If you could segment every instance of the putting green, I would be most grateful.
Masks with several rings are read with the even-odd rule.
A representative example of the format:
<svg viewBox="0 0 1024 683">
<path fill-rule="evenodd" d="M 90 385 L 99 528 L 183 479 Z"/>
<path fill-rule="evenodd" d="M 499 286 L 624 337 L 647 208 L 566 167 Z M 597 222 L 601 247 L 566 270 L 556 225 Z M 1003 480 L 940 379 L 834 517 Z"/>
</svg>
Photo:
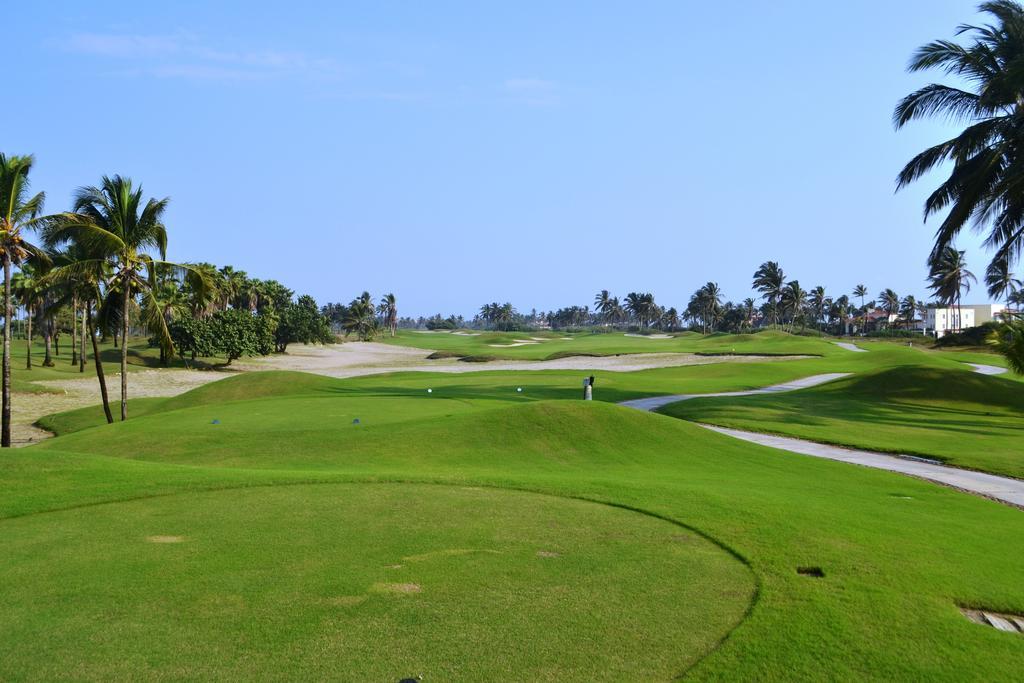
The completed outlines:
<svg viewBox="0 0 1024 683">
<path fill-rule="evenodd" d="M 743 617 L 756 590 L 750 569 L 726 551 L 680 526 L 633 511 L 583 501 L 507 490 L 404 484 L 323 484 L 232 489 L 143 499 L 0 520 L 0 632 L 0 679 L 241 679 L 270 678 L 392 681 L 421 674 L 425 680 L 668 680 L 712 650 Z"/>
</svg>

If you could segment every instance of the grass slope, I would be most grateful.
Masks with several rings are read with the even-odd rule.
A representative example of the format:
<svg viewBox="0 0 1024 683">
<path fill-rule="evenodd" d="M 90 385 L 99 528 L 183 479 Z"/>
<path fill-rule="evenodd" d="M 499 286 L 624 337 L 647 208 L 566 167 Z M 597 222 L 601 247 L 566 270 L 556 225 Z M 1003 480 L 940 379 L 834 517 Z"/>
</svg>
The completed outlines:
<svg viewBox="0 0 1024 683">
<path fill-rule="evenodd" d="M 772 432 L 811 440 L 887 452 L 919 455 L 939 459 L 952 465 L 1024 478 L 1024 392 L 1020 383 L 999 377 L 988 377 L 963 369 L 905 366 L 856 375 L 804 391 L 772 395 L 699 399 L 669 405 L 661 410 L 667 415 L 741 429 Z"/>
<path fill-rule="evenodd" d="M 157 679 L 188 667 L 215 666 L 267 644 L 303 654 L 317 643 L 331 651 L 339 623 L 362 633 L 414 619 L 400 644 L 386 639 L 362 665 L 400 677 L 403 651 L 426 653 L 424 676 L 456 681 L 539 677 L 547 652 L 515 660 L 512 674 L 501 666 L 508 641 L 501 629 L 475 633 L 471 652 L 443 639 L 439 618 L 416 621 L 400 602 L 392 609 L 368 596 L 362 616 L 304 620 L 325 613 L 322 605 L 289 612 L 310 594 L 356 596 L 381 579 L 366 568 L 348 564 L 331 586 L 322 569 L 345 540 L 343 531 L 346 489 L 278 485 L 401 482 L 390 496 L 377 487 L 354 501 L 383 500 L 356 521 L 392 520 L 368 542 L 352 536 L 355 546 L 397 550 L 370 557 L 377 568 L 417 535 L 420 513 L 427 527 L 443 527 L 429 551 L 476 545 L 459 537 L 463 515 L 467 533 L 525 538 L 516 553 L 551 541 L 523 508 L 512 507 L 487 515 L 491 502 L 445 514 L 457 501 L 435 507 L 405 487 L 412 482 L 525 490 L 639 509 L 692 528 L 742 557 L 757 580 L 756 600 L 747 617 L 714 651 L 688 671 L 696 679 L 900 679 L 961 680 L 965 677 L 1014 679 L 1024 665 L 1024 639 L 966 621 L 957 604 L 1024 613 L 1024 557 L 1017 551 L 1024 524 L 1020 511 L 903 476 L 751 446 L 682 421 L 594 402 L 552 400 L 533 395 L 561 391 L 554 377 L 538 372 L 524 397 L 511 391 L 521 375 L 483 378 L 396 375 L 325 383 L 317 379 L 297 393 L 295 376 L 283 373 L 212 389 L 226 397 L 248 396 L 245 382 L 265 383 L 259 398 L 210 403 L 211 393 L 118 425 L 89 428 L 2 457 L 0 483 L 0 539 L 26 561 L 42 558 L 26 575 L 8 561 L 0 577 L 23 587 L 6 595 L 19 609 L 0 613 L 0 628 L 25 638 L 16 649 L 0 642 L 0 663 L 18 656 L 19 676 L 51 677 L 42 651 L 32 657 L 29 633 L 52 628 L 69 653 L 83 643 L 51 609 L 33 617 L 24 594 L 79 596 L 83 614 L 104 613 L 106 628 L 121 634 L 130 661 L 147 660 L 138 677 Z M 439 607 L 458 624 L 490 624 L 493 610 L 529 614 L 531 598 L 546 595 L 565 578 L 526 575 L 514 598 L 492 601 L 467 588 L 466 601 L 440 602 L 426 588 L 414 598 Z M 574 673 L 590 680 L 649 680 L 648 671 L 668 671 L 655 641 L 629 653 L 608 651 L 608 668 L 585 665 Z M 597 626 L 656 612 L 663 590 L 685 590 L 661 573 L 658 587 L 625 600 L 587 604 Z M 592 522 L 568 526 L 571 535 L 583 534 L 577 560 L 619 572 L 647 566 L 644 556 L 622 546 L 604 559 L 585 531 Z M 896 349 L 793 363 L 797 370 L 839 363 L 861 368 L 904 364 L 915 351 Z M 721 630 L 713 607 L 692 640 L 679 639 L 678 672 Z M 226 628 L 244 622 L 237 639 L 195 656 L 194 630 Z M 500 569 L 486 558 L 466 557 L 457 566 L 463 581 L 488 583 Z M 572 657 L 577 619 L 547 623 L 545 637 Z M 117 651 L 97 635 L 89 665 L 117 674 Z M 258 587 L 277 562 L 289 562 L 263 602 L 247 599 L 247 578 Z M 293 677 L 307 665 L 286 656 L 265 662 L 265 677 Z M 740 580 L 717 584 L 725 606 L 749 596 L 749 585 Z M 195 545 L 138 546 L 143 534 L 183 535 Z M 312 675 L 345 678 L 347 662 L 328 657 Z M 168 616 L 158 630 L 132 627 L 134 615 L 149 614 Z M 706 385 L 743 383 L 747 364 L 734 375 L 705 378 Z M 600 538 L 617 545 L 634 532 L 621 526 Z M 821 566 L 822 579 L 797 575 L 797 566 Z M 614 390 L 626 394 L 640 386 L 623 376 Z M 927 357 L 931 368 L 954 368 L 953 362 Z M 310 540 L 323 539 L 324 555 L 309 551 Z M 950 430 L 946 438 L 969 441 L 975 436 Z M 224 553 L 203 552 L 220 538 Z M 573 519 L 575 507 L 547 520 Z M 679 584 L 705 579 L 683 572 Z M 104 566 L 102 588 L 95 578 L 96 567 Z M 441 576 L 420 575 L 425 587 Z M 92 632 L 87 618 L 73 626 Z M 130 500 L 129 507 L 97 503 Z M 73 512 L 35 514 L 67 507 Z M 357 427 L 348 417 L 366 416 Z"/>
</svg>

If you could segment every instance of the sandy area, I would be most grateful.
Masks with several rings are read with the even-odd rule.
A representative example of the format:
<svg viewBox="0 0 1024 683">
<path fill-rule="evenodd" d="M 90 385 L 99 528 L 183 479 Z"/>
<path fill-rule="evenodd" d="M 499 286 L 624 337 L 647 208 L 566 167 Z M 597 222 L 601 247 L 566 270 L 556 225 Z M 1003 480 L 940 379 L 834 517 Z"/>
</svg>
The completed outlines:
<svg viewBox="0 0 1024 683">
<path fill-rule="evenodd" d="M 286 354 L 265 358 L 236 361 L 230 371 L 172 370 L 144 370 L 131 373 L 129 379 L 129 397 L 160 397 L 177 395 L 203 384 L 221 379 L 235 372 L 269 370 L 295 370 L 341 378 L 400 371 L 417 371 L 459 373 L 501 370 L 599 370 L 628 372 L 647 369 L 728 362 L 751 362 L 771 360 L 790 360 L 804 356 L 760 357 L 756 356 L 705 356 L 677 353 L 650 353 L 600 357 L 570 357 L 547 361 L 495 361 L 484 363 L 467 363 L 452 359 L 426 360 L 432 351 L 377 343 L 353 342 L 326 347 L 291 345 Z M 15 394 L 13 404 L 13 423 L 12 439 L 16 445 L 27 445 L 49 437 L 49 433 L 32 425 L 43 415 L 99 404 L 99 386 L 94 374 L 87 374 L 80 379 L 42 381 L 37 383 L 59 393 Z M 112 374 L 106 378 L 115 417 L 119 408 L 120 374 Z"/>
<path fill-rule="evenodd" d="M 15 446 L 25 446 L 50 437 L 50 433 L 32 425 L 37 420 L 44 415 L 100 404 L 99 383 L 90 367 L 81 379 L 39 381 L 35 383 L 55 393 L 14 393 L 12 404 L 12 441 Z M 129 397 L 156 397 L 177 395 L 200 385 L 229 376 L 231 372 L 168 369 L 132 372 L 129 377 Z M 112 411 L 117 419 L 120 409 L 120 373 L 106 376 Z"/>
<path fill-rule="evenodd" d="M 238 364 L 240 369 L 283 369 L 304 371 L 335 377 L 349 377 L 398 371 L 417 371 L 458 373 L 503 370 L 531 371 L 536 370 L 607 370 L 624 372 L 656 368 L 729 362 L 762 362 L 768 360 L 791 360 L 807 356 L 705 356 L 683 353 L 648 353 L 598 357 L 580 356 L 544 361 L 501 360 L 482 363 L 468 363 L 452 359 L 426 360 L 432 351 L 372 343 L 348 343 L 329 347 L 307 346 L 290 346 L 287 354 Z"/>
</svg>

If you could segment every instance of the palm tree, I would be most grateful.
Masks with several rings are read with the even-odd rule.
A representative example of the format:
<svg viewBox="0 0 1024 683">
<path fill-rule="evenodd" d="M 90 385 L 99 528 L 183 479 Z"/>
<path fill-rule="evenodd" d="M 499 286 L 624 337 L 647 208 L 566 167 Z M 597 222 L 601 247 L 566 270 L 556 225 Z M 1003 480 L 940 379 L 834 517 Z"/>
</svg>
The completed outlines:
<svg viewBox="0 0 1024 683">
<path fill-rule="evenodd" d="M 1016 374 L 1024 375 L 1024 319 L 1015 319 L 1008 321 L 999 328 L 991 332 L 987 341 L 1001 354 L 1005 357 L 1009 366 Z"/>
<path fill-rule="evenodd" d="M 878 298 L 880 306 L 887 315 L 887 325 L 894 317 L 898 315 L 900 304 L 900 297 L 893 289 L 887 288 L 880 293 Z"/>
<path fill-rule="evenodd" d="M 388 293 L 382 298 L 378 308 L 381 312 L 384 318 L 384 323 L 390 331 L 390 335 L 394 337 L 396 333 L 398 321 L 398 312 L 396 298 L 393 293 Z"/>
<path fill-rule="evenodd" d="M 0 423 L 0 447 L 11 447 L 11 391 L 10 362 L 11 330 L 13 315 L 11 284 L 12 268 L 34 258 L 44 263 L 47 257 L 36 247 L 25 240 L 23 233 L 39 224 L 45 198 L 45 193 L 29 194 L 29 174 L 34 160 L 32 156 L 7 156 L 0 153 L 0 260 L 3 264 L 4 278 L 4 308 L 2 378 L 2 405 Z"/>
<path fill-rule="evenodd" d="M 753 319 L 755 308 L 755 303 L 754 299 L 749 297 L 743 300 L 742 307 L 744 314 L 744 327 L 751 328 L 753 327 Z"/>
<path fill-rule="evenodd" d="M 143 204 L 143 187 L 134 188 L 131 179 L 116 175 L 112 177 L 103 176 L 100 187 L 82 187 L 75 194 L 73 213 L 66 213 L 49 222 L 44 232 L 47 243 L 52 246 L 73 242 L 94 256 L 92 260 L 109 262 L 113 272 L 107 284 L 107 307 L 116 311 L 112 297 L 119 296 L 119 319 L 121 335 L 121 420 L 127 420 L 128 377 L 128 342 L 130 313 L 135 294 L 153 297 L 151 270 L 164 267 L 180 272 L 190 272 L 190 267 L 166 261 L 167 231 L 162 221 L 169 199 L 149 199 Z M 200 286 L 205 286 L 201 271 L 193 271 Z M 146 253 L 146 249 L 157 249 L 159 260 Z M 81 263 L 77 268 L 86 269 L 95 264 Z"/>
<path fill-rule="evenodd" d="M 110 406 L 105 374 L 98 347 L 93 310 L 94 305 L 98 306 L 103 297 L 99 287 L 109 279 L 110 269 L 108 261 L 100 256 L 88 253 L 80 244 L 70 243 L 66 249 L 55 254 L 53 270 L 46 275 L 46 279 L 73 288 L 78 297 L 83 309 L 82 347 L 80 357 L 80 372 L 84 372 L 85 354 L 85 341 L 86 335 L 90 339 L 97 378 L 99 384 L 103 409 L 108 423 L 114 422 Z"/>
<path fill-rule="evenodd" d="M 953 331 L 960 331 L 962 322 L 961 309 L 962 294 L 970 291 L 971 282 L 976 282 L 975 276 L 967 267 L 964 251 L 960 251 L 952 246 L 947 246 L 932 263 L 929 278 L 929 286 L 941 302 L 946 306 L 955 306 L 956 314 L 953 327 Z"/>
<path fill-rule="evenodd" d="M 1007 302 L 1007 309 L 1011 306 L 1013 295 L 1024 286 L 1024 282 L 1014 278 L 1009 266 L 1009 260 L 1005 258 L 997 258 L 990 263 L 986 270 L 985 281 L 989 295 L 998 300 L 1005 298 Z"/>
<path fill-rule="evenodd" d="M 671 332 L 676 330 L 680 325 L 680 318 L 677 309 L 671 306 L 664 314 L 662 322 L 664 327 L 665 327 Z"/>
<path fill-rule="evenodd" d="M 599 312 L 606 323 L 608 322 L 608 318 L 611 306 L 612 298 L 609 291 L 610 290 L 602 289 L 595 297 L 594 301 L 595 309 Z"/>
<path fill-rule="evenodd" d="M 847 321 L 849 317 L 850 303 L 848 296 L 844 294 L 839 297 L 832 302 L 830 317 L 839 322 L 838 330 L 840 335 L 844 335 L 848 333 L 847 326 Z"/>
<path fill-rule="evenodd" d="M 866 286 L 862 284 L 857 284 L 853 290 L 852 296 L 860 298 L 861 304 L 860 311 L 861 309 L 861 331 L 863 331 L 866 326 L 866 314 L 867 310 L 865 307 L 865 299 L 868 294 L 868 291 Z"/>
<path fill-rule="evenodd" d="M 41 286 L 36 272 L 37 268 L 35 264 L 29 262 L 22 265 L 19 273 L 14 274 L 12 278 L 12 295 L 26 310 L 26 369 L 31 370 L 32 364 L 33 320 L 36 314 L 39 303 Z"/>
<path fill-rule="evenodd" d="M 916 298 L 912 295 L 908 295 L 901 300 L 900 307 L 900 314 L 903 318 L 906 325 L 906 329 L 910 330 L 916 318 L 919 308 Z"/>
<path fill-rule="evenodd" d="M 803 308 L 804 302 L 807 297 L 807 292 L 802 289 L 798 280 L 794 280 L 785 284 L 780 294 L 779 300 L 780 306 L 784 316 L 788 314 L 790 321 L 790 331 L 792 331 L 794 324 L 798 318 L 802 319 Z"/>
<path fill-rule="evenodd" d="M 971 38 L 965 46 L 949 40 L 936 40 L 918 48 L 907 69 L 912 72 L 939 69 L 967 84 L 970 90 L 934 82 L 904 97 L 894 110 L 893 121 L 898 130 L 911 121 L 926 118 L 960 121 L 966 125 L 959 135 L 925 150 L 909 161 L 897 177 L 897 189 L 902 189 L 935 168 L 952 161 L 952 172 L 925 201 L 925 219 L 939 213 L 947 214 L 937 229 L 929 262 L 934 264 L 944 257 L 961 230 L 972 221 L 976 227 L 990 226 L 985 245 L 995 250 L 994 260 L 1005 259 L 1011 266 L 1024 248 L 1024 195 L 1019 191 L 1024 163 L 1024 128 L 1019 124 L 1024 110 L 1024 8 L 1012 0 L 995 0 L 981 4 L 978 10 L 992 16 L 992 23 L 979 26 L 961 25 L 955 33 Z"/>
<path fill-rule="evenodd" d="M 814 313 L 816 324 L 820 330 L 822 321 L 825 315 L 829 302 L 824 286 L 817 286 L 808 294 L 807 301 L 809 308 Z"/>
<path fill-rule="evenodd" d="M 371 341 L 378 331 L 378 325 L 375 308 L 372 302 L 372 298 L 368 292 L 364 292 L 349 304 L 343 324 L 346 336 L 354 332 L 361 341 Z"/>
<path fill-rule="evenodd" d="M 763 298 L 767 301 L 771 315 L 771 324 L 778 324 L 778 307 L 784 286 L 785 278 L 784 272 L 776 261 L 768 261 L 760 265 L 753 277 L 753 285 L 755 290 L 761 293 Z"/>
<path fill-rule="evenodd" d="M 646 326 L 647 320 L 647 315 L 653 302 L 653 295 L 636 292 L 630 292 L 626 297 L 625 309 L 637 322 L 639 327 L 643 330 Z"/>
</svg>

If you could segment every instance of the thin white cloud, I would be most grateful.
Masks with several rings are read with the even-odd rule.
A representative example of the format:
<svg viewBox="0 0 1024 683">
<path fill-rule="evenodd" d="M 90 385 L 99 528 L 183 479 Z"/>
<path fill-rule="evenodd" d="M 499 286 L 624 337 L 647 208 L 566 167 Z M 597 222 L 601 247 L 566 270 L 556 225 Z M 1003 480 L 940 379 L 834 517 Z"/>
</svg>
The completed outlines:
<svg viewBox="0 0 1024 683">
<path fill-rule="evenodd" d="M 70 50 L 76 53 L 119 60 L 131 60 L 133 67 L 121 73 L 207 81 L 216 80 L 258 80 L 282 76 L 302 76 L 321 79 L 338 78 L 347 74 L 349 70 L 334 60 L 298 52 L 271 50 L 231 50 L 205 44 L 196 36 L 184 33 L 165 35 L 81 33 L 73 35 L 63 44 Z"/>
</svg>

